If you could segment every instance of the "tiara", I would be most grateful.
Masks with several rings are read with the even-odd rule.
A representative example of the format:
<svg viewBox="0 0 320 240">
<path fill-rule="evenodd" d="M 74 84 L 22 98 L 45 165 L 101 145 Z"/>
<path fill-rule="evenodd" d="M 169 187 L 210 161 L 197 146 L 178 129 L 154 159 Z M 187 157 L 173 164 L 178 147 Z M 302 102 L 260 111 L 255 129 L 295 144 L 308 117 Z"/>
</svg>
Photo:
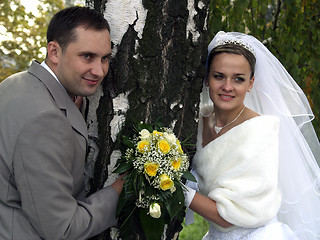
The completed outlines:
<svg viewBox="0 0 320 240">
<path fill-rule="evenodd" d="M 248 44 L 244 42 L 239 39 L 225 39 L 223 40 L 219 40 L 216 45 L 216 47 L 221 45 L 228 44 L 233 44 L 238 45 L 246 49 L 251 52 L 255 57 L 256 55 L 254 49 L 249 45 Z"/>
</svg>

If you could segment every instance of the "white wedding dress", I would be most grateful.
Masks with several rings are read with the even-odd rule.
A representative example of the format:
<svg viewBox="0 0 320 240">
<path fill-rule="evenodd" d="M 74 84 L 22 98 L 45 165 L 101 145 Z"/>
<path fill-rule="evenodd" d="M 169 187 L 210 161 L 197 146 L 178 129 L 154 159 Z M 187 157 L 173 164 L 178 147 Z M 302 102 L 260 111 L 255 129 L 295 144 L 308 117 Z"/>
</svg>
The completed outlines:
<svg viewBox="0 0 320 240">
<path fill-rule="evenodd" d="M 288 226 L 282 223 L 275 219 L 265 225 L 261 227 L 257 228 L 239 228 L 232 230 L 228 232 L 222 232 L 210 226 L 208 233 L 201 239 L 206 240 L 298 240 L 297 236 L 294 236 L 291 230 Z"/>
<path fill-rule="evenodd" d="M 281 202 L 281 198 L 278 186 L 278 138 L 279 122 L 277 118 L 272 116 L 260 116 L 251 119 L 233 128 L 204 147 L 202 147 L 202 119 L 200 119 L 198 132 L 197 151 L 193 160 L 193 169 L 196 173 L 199 191 L 204 195 L 216 201 L 219 214 L 227 221 L 235 225 L 229 228 L 223 228 L 212 222 L 209 222 L 210 226 L 208 233 L 203 238 L 203 240 L 236 240 L 240 239 L 263 240 L 294 240 L 298 239 L 293 233 L 288 226 L 278 221 L 277 216 Z"/>
</svg>

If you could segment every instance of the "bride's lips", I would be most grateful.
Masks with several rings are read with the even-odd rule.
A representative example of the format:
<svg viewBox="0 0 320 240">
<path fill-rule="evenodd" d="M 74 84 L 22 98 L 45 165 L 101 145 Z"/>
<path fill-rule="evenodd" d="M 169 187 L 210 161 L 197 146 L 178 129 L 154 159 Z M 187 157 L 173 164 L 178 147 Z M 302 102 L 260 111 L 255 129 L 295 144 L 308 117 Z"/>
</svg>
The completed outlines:
<svg viewBox="0 0 320 240">
<path fill-rule="evenodd" d="M 220 99 L 224 101 L 229 101 L 233 99 L 235 97 L 230 95 L 219 94 Z"/>
</svg>

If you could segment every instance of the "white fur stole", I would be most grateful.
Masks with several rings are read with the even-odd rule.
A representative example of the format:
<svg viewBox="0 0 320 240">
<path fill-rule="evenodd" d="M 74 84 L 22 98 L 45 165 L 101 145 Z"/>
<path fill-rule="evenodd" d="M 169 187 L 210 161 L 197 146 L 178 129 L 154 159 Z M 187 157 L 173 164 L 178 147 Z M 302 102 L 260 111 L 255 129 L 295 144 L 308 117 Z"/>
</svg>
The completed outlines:
<svg viewBox="0 0 320 240">
<path fill-rule="evenodd" d="M 202 137 L 196 154 L 193 160 L 193 167 L 196 171 L 199 177 L 198 181 L 199 187 L 201 193 L 216 201 L 219 214 L 227 221 L 238 227 L 253 228 L 263 225 L 275 217 L 279 209 L 281 201 L 280 193 L 278 189 L 278 143 L 279 121 L 277 117 L 264 115 L 250 119 L 235 127 L 208 144 L 204 148 L 200 147 L 202 141 Z M 212 224 L 221 231 L 229 231 L 235 227 L 225 229 L 213 223 Z M 200 133 L 202 133 L 202 126 L 199 126 Z"/>
</svg>

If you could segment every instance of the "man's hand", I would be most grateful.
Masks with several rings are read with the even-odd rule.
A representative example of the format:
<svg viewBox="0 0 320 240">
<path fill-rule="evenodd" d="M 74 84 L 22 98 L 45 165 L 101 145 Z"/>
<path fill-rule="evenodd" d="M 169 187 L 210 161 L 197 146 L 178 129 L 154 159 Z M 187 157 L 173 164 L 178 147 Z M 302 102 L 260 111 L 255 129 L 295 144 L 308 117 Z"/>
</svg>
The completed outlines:
<svg viewBox="0 0 320 240">
<path fill-rule="evenodd" d="M 115 189 L 118 193 L 120 196 L 123 186 L 123 185 L 126 180 L 121 179 L 127 174 L 125 173 L 121 175 L 116 179 L 116 181 L 110 185 L 115 188 Z"/>
</svg>

